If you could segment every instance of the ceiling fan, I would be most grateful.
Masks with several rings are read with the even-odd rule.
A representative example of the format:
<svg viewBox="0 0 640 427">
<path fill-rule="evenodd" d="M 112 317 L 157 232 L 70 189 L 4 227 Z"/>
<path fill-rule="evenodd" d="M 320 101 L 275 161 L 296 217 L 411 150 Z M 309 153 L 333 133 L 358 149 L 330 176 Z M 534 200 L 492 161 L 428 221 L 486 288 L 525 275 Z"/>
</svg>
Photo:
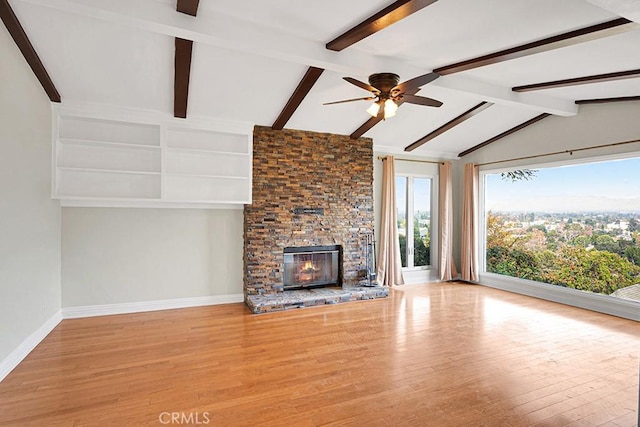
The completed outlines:
<svg viewBox="0 0 640 427">
<path fill-rule="evenodd" d="M 443 103 L 434 99 L 415 95 L 407 92 L 417 92 L 418 88 L 432 81 L 440 76 L 435 73 L 425 74 L 399 84 L 399 75 L 392 73 L 379 73 L 368 76 L 369 84 L 360 81 L 350 77 L 343 77 L 343 79 L 352 84 L 368 91 L 372 92 L 373 96 L 329 102 L 322 105 L 329 105 L 363 100 L 366 101 L 376 100 L 366 111 L 374 117 L 382 119 L 393 117 L 396 113 L 399 103 L 406 102 L 419 105 L 435 107 L 440 107 Z"/>
</svg>

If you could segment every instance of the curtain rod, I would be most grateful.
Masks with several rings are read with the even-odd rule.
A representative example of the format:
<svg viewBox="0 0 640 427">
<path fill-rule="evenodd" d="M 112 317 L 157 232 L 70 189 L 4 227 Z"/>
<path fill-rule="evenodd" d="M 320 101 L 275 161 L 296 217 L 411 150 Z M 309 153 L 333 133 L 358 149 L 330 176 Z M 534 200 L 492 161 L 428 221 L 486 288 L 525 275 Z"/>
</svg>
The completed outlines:
<svg viewBox="0 0 640 427">
<path fill-rule="evenodd" d="M 438 161 L 432 161 L 422 160 L 410 159 L 394 158 L 394 160 L 408 162 L 426 163 L 435 164 L 444 164 L 444 162 Z M 377 159 L 380 160 L 384 160 L 389 156 L 378 156 Z"/>
<path fill-rule="evenodd" d="M 479 163 L 478 166 L 481 166 L 497 164 L 515 161 L 532 159 L 537 158 L 552 156 L 562 154 L 567 154 L 571 155 L 575 152 L 578 152 L 596 149 L 619 146 L 629 144 L 635 143 L 639 143 L 640 139 L 635 139 L 637 140 L 632 140 L 614 143 L 600 145 L 589 147 L 580 148 L 535 155 L 521 157 L 483 163 Z"/>
</svg>

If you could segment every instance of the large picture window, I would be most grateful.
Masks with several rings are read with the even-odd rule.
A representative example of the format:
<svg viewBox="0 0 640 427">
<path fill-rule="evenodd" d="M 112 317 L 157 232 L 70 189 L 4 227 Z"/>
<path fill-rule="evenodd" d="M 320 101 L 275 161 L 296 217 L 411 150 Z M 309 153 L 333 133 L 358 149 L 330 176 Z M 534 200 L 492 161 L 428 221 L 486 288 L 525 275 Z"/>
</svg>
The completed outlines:
<svg viewBox="0 0 640 427">
<path fill-rule="evenodd" d="M 396 195 L 398 230 L 402 264 L 403 268 L 425 268 L 431 265 L 431 193 L 432 179 L 427 177 L 408 176 L 396 175 Z"/>
<path fill-rule="evenodd" d="M 485 270 L 491 272 L 640 302 L 640 157 L 622 160 L 597 162 L 559 167 L 542 167 L 484 174 Z"/>
</svg>

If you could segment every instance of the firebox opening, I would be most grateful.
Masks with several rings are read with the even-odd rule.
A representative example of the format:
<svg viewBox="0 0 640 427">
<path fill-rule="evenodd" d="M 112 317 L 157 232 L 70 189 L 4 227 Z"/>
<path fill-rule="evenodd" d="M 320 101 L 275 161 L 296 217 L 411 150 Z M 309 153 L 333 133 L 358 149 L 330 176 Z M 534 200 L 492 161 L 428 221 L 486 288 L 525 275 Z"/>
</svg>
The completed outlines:
<svg viewBox="0 0 640 427">
<path fill-rule="evenodd" d="M 328 286 L 333 285 L 342 286 L 342 246 L 338 245 L 327 246 L 289 247 L 284 249 L 284 265 L 283 286 L 284 290 L 290 290 Z"/>
</svg>

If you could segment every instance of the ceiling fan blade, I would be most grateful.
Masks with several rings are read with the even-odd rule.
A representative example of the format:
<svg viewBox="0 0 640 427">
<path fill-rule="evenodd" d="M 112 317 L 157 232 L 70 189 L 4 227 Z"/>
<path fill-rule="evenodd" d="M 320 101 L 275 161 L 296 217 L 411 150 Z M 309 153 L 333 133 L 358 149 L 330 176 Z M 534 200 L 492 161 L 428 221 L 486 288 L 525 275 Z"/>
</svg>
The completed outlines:
<svg viewBox="0 0 640 427">
<path fill-rule="evenodd" d="M 440 101 L 430 98 L 414 95 L 409 94 L 405 94 L 401 96 L 404 101 L 408 103 L 426 106 L 439 107 L 444 104 Z"/>
<path fill-rule="evenodd" d="M 322 105 L 331 105 L 335 104 L 346 103 L 356 101 L 360 101 L 365 100 L 363 101 L 373 100 L 377 98 L 375 97 L 364 97 L 360 98 L 357 98 L 344 100 L 331 102 L 325 103 Z"/>
<path fill-rule="evenodd" d="M 352 84 L 368 91 L 372 92 L 376 95 L 380 93 L 380 91 L 374 87 L 366 83 L 360 81 L 356 79 L 349 77 L 343 77 L 344 80 Z"/>
<path fill-rule="evenodd" d="M 411 89 L 417 89 L 437 79 L 440 75 L 432 72 L 427 74 L 416 77 L 399 84 L 392 89 L 391 92 L 395 92 L 402 93 L 409 91 Z"/>
</svg>

